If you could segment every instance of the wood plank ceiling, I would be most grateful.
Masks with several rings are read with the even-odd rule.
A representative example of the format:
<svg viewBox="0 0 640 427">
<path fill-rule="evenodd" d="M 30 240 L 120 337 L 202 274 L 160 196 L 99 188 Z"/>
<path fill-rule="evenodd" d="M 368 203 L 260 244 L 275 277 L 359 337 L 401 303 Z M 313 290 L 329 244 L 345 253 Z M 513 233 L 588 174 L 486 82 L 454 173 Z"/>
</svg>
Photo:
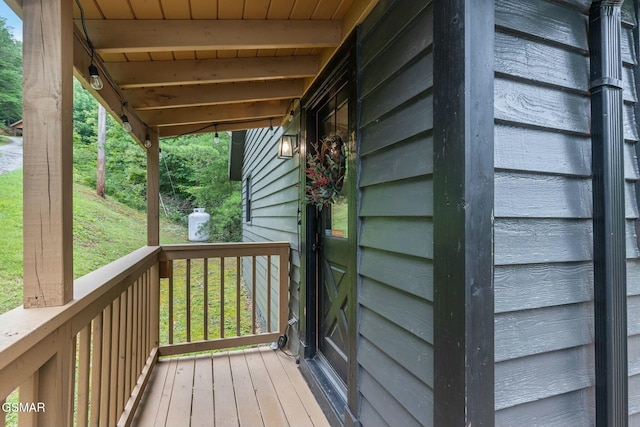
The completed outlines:
<svg viewBox="0 0 640 427">
<path fill-rule="evenodd" d="M 117 118 L 126 113 L 133 127 L 133 134 L 140 142 L 146 134 L 157 130 L 161 137 L 192 133 L 235 130 L 279 125 L 287 118 L 296 101 L 303 95 L 342 42 L 373 7 L 378 0 L 79 0 L 83 12 L 87 35 L 95 49 L 94 63 L 105 81 L 105 88 L 98 92 L 90 90 Z M 88 89 L 88 68 L 91 63 L 91 50 L 85 38 L 80 8 L 74 0 L 75 39 L 74 62 L 75 74 Z M 5 0 L 20 16 L 21 0 Z"/>
</svg>

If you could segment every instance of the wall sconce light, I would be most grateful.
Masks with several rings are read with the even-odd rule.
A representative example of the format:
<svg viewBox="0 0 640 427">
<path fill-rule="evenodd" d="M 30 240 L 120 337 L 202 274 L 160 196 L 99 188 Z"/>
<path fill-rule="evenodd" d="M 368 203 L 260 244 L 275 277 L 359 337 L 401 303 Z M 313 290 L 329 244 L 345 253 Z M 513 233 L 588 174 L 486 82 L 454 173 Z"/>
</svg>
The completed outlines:
<svg viewBox="0 0 640 427">
<path fill-rule="evenodd" d="M 293 153 L 298 150 L 298 135 L 296 134 L 294 135 L 283 135 L 280 139 L 278 151 L 278 159 L 290 159 L 293 157 Z"/>
</svg>

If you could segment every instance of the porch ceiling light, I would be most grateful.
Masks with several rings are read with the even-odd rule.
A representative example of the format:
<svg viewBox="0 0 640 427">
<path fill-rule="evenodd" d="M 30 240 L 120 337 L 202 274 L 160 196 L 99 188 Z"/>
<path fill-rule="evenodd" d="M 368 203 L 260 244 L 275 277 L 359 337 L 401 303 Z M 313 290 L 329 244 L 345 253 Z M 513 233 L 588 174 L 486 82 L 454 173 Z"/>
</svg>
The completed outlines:
<svg viewBox="0 0 640 427">
<path fill-rule="evenodd" d="M 93 89 L 97 90 L 101 90 L 104 86 L 98 70 L 96 66 L 92 63 L 89 67 L 90 85 Z"/>
<path fill-rule="evenodd" d="M 122 122 L 122 128 L 128 133 L 132 132 L 132 128 L 127 116 L 125 115 L 127 114 L 122 114 L 121 118 Z"/>
<path fill-rule="evenodd" d="M 290 159 L 293 157 L 293 153 L 298 149 L 298 135 L 297 134 L 293 135 L 283 135 L 280 140 L 279 144 L 278 153 L 278 159 Z"/>
</svg>

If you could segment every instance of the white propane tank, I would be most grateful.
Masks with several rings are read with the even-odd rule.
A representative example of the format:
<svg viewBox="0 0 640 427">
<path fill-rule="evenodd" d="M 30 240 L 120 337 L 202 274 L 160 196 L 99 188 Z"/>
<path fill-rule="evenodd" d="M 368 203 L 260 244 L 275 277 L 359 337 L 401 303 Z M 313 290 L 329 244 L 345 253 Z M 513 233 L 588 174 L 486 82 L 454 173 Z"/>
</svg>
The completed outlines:
<svg viewBox="0 0 640 427">
<path fill-rule="evenodd" d="M 208 227 L 205 227 L 206 223 L 210 220 L 210 214 L 206 213 L 204 208 L 194 208 L 194 211 L 188 217 L 188 237 L 189 241 L 207 241 L 210 236 L 209 232 Z"/>
</svg>

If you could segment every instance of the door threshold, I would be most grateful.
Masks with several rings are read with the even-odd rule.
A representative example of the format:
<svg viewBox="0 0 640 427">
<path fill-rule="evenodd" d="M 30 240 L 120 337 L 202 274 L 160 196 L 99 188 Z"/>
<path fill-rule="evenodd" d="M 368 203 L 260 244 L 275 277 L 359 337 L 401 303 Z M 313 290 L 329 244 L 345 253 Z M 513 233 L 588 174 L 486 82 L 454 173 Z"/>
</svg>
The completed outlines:
<svg viewBox="0 0 640 427">
<path fill-rule="evenodd" d="M 346 387 L 326 361 L 321 355 L 317 355 L 311 359 L 301 359 L 300 364 L 301 372 L 306 379 L 312 391 L 326 415 L 331 425 L 337 427 L 343 427 L 345 424 L 344 413 L 346 406 Z"/>
</svg>

